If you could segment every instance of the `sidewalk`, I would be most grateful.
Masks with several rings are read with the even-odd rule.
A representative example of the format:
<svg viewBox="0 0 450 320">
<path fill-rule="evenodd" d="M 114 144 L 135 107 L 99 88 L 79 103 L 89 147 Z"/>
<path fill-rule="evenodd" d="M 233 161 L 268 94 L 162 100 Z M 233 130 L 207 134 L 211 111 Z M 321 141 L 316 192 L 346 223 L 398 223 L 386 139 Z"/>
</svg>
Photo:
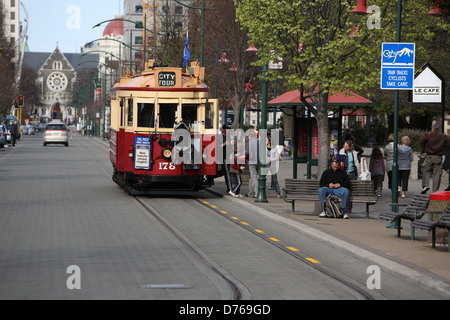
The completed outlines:
<svg viewBox="0 0 450 320">
<path fill-rule="evenodd" d="M 226 188 L 223 177 L 216 180 L 212 190 L 227 197 L 232 201 L 278 221 L 287 224 L 301 232 L 356 255 L 368 261 L 403 277 L 420 285 L 425 285 L 436 289 L 445 297 L 450 298 L 450 255 L 447 245 L 436 244 L 436 248 L 432 248 L 428 241 L 428 231 L 415 229 L 415 241 L 411 241 L 411 229 L 409 220 L 402 220 L 402 236 L 398 238 L 396 229 L 387 229 L 388 221 L 378 219 L 379 213 L 385 211 L 392 211 L 388 204 L 392 202 L 391 193 L 387 186 L 387 175 L 384 183 L 382 195 L 377 204 L 370 206 L 370 218 L 366 220 L 365 209 L 365 204 L 353 204 L 352 214 L 349 214 L 350 219 L 342 219 L 320 218 L 314 212 L 314 201 L 296 201 L 296 211 L 294 216 L 291 212 L 291 204 L 277 198 L 275 190 L 269 190 L 270 184 L 270 176 L 268 176 L 266 192 L 268 203 L 257 203 L 253 197 L 233 198 L 226 193 Z M 292 159 L 284 159 L 280 163 L 278 178 L 281 188 L 284 188 L 284 180 L 292 176 Z M 409 190 L 404 198 L 399 197 L 399 202 L 407 202 L 416 194 L 422 192 L 421 180 L 409 180 Z M 298 164 L 298 178 L 305 178 L 306 166 Z M 240 192 L 244 195 L 248 193 L 248 183 L 244 182 Z M 440 190 L 447 188 L 447 179 L 443 179 Z"/>
</svg>

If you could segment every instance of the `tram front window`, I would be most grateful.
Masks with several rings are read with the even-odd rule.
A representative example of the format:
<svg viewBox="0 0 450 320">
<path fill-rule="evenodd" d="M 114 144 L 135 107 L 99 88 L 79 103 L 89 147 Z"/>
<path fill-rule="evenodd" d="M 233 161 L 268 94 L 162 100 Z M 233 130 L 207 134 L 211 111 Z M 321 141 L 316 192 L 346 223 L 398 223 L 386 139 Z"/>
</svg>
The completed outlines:
<svg viewBox="0 0 450 320">
<path fill-rule="evenodd" d="M 183 121 L 187 126 L 192 128 L 197 120 L 197 105 L 183 105 L 182 108 L 182 117 Z"/>
<path fill-rule="evenodd" d="M 159 104 L 159 127 L 162 128 L 173 128 L 177 120 L 177 109 L 178 105 L 176 104 Z"/>
<path fill-rule="evenodd" d="M 155 109 L 154 104 L 146 103 L 138 103 L 138 113 L 137 115 L 138 127 L 143 127 L 150 128 L 154 127 L 154 121 Z"/>
<path fill-rule="evenodd" d="M 205 111 L 205 128 L 208 129 L 213 129 L 214 117 L 214 113 L 210 103 L 206 103 L 205 106 L 206 106 Z"/>
<path fill-rule="evenodd" d="M 128 126 L 133 126 L 133 99 L 128 99 Z"/>
</svg>

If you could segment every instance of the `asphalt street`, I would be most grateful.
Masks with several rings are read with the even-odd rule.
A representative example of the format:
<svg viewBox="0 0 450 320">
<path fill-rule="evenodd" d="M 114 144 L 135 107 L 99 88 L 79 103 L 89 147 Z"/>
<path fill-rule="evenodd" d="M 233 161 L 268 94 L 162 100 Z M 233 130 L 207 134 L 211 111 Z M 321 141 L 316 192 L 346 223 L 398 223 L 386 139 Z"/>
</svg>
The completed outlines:
<svg viewBox="0 0 450 320">
<path fill-rule="evenodd" d="M 254 204 L 250 199 L 237 200 L 221 193 L 223 184 L 219 179 L 211 192 L 180 194 L 162 193 L 137 199 L 126 194 L 112 180 L 107 141 L 73 134 L 69 147 L 54 145 L 43 148 L 41 135 L 25 136 L 15 148 L 0 152 L 0 283 L 0 299 L 72 299 L 227 300 L 236 298 L 231 287 L 235 286 L 240 299 L 263 300 L 308 300 L 331 299 L 346 300 L 365 299 L 364 293 L 375 299 L 445 299 L 442 294 L 425 286 L 419 290 L 415 284 L 391 272 L 382 273 L 382 288 L 374 290 L 367 287 L 368 269 L 373 263 L 350 251 L 340 248 L 320 239 L 321 229 L 313 236 L 297 228 L 296 221 L 285 223 L 267 216 L 282 203 L 272 201 L 271 211 Z M 345 281 L 339 283 L 329 273 Z M 353 285 L 358 291 L 344 283 Z"/>
</svg>

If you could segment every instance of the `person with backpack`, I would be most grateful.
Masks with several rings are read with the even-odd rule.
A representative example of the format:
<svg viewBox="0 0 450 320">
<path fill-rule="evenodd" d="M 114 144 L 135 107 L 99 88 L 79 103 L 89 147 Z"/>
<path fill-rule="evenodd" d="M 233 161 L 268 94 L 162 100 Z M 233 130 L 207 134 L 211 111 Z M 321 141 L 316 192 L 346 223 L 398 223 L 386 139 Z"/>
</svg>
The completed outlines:
<svg viewBox="0 0 450 320">
<path fill-rule="evenodd" d="M 326 211 L 324 203 L 328 195 L 332 194 L 342 199 L 343 217 L 344 219 L 348 219 L 347 210 L 347 205 L 350 194 L 350 180 L 348 175 L 345 171 L 341 170 L 341 164 L 339 159 L 334 158 L 331 163 L 331 168 L 323 172 L 320 181 L 319 188 L 318 192 L 322 211 L 319 217 L 325 217 L 329 216 Z"/>
</svg>

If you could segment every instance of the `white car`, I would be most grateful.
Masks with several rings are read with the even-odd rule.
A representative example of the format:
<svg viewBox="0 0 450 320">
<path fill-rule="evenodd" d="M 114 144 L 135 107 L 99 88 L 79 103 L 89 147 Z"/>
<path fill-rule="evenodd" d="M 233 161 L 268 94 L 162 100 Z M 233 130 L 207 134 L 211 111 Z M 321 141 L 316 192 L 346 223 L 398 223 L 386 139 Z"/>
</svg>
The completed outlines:
<svg viewBox="0 0 450 320">
<path fill-rule="evenodd" d="M 53 144 L 63 144 L 67 147 L 69 145 L 69 141 L 68 131 L 66 125 L 62 123 L 49 123 L 44 131 L 43 144 L 44 148 L 47 144 L 55 143 Z"/>
<path fill-rule="evenodd" d="M 35 133 L 34 127 L 31 125 L 25 125 L 27 126 L 23 126 L 23 130 L 24 134 L 30 135 Z"/>
</svg>

